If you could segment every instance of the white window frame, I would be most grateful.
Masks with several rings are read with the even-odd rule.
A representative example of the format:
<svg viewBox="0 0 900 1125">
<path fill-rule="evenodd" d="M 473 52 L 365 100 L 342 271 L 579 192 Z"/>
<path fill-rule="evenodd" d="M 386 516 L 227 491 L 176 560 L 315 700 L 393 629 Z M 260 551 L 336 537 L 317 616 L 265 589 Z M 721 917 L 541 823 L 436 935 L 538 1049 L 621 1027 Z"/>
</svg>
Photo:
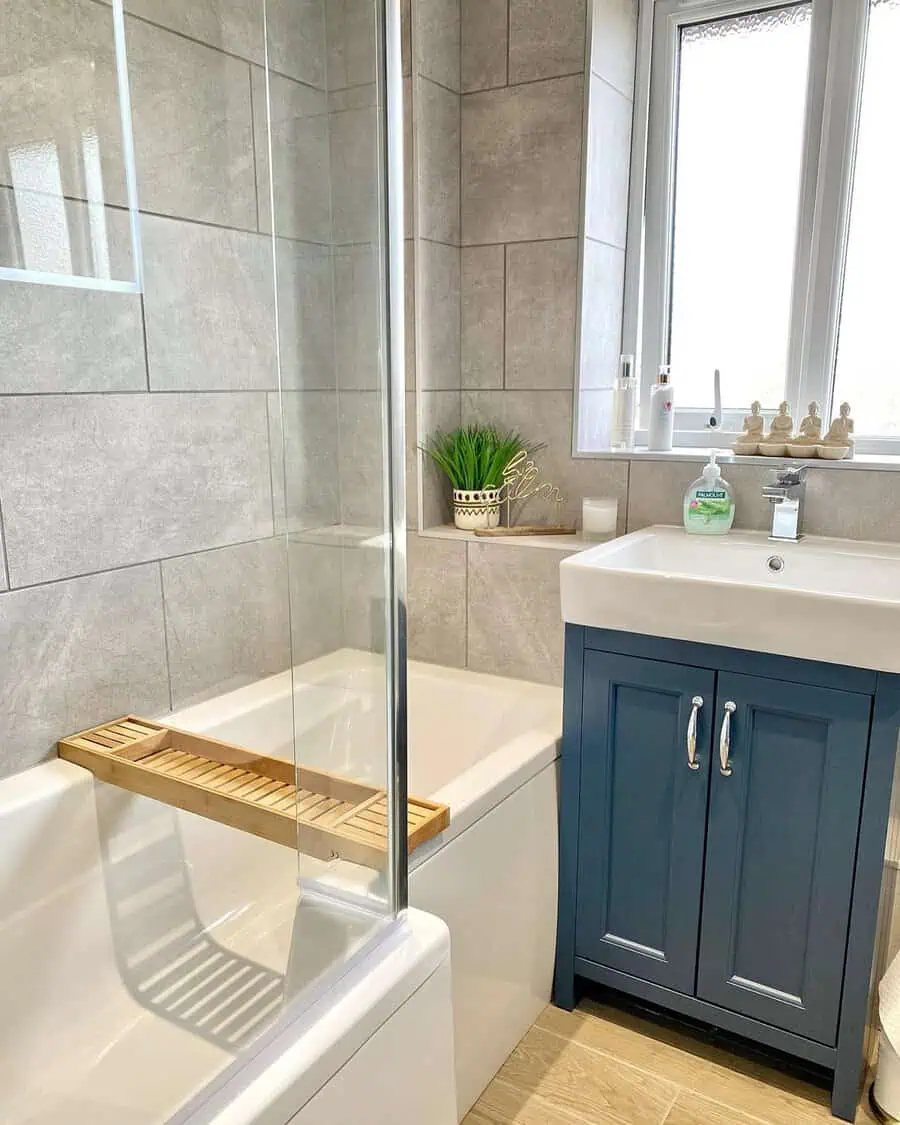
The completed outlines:
<svg viewBox="0 0 900 1125">
<path fill-rule="evenodd" d="M 869 0 L 814 0 L 805 132 L 787 369 L 789 374 L 785 397 L 801 411 L 811 399 L 820 402 L 824 417 L 831 417 L 844 267 L 849 227 L 853 173 L 864 70 Z M 638 445 L 645 443 L 649 409 L 649 390 L 667 351 L 674 199 L 674 156 L 679 32 L 684 25 L 782 7 L 790 0 L 640 0 L 622 350 L 637 355 L 641 386 Z M 710 371 L 710 402 L 706 409 L 676 409 L 676 447 L 705 447 L 717 443 L 706 424 L 713 409 L 712 375 Z M 861 453 L 900 455 L 900 439 L 858 434 L 855 448 Z M 739 433 L 753 393 L 748 387 L 748 402 L 738 410 L 726 403 L 719 437 Z"/>
</svg>

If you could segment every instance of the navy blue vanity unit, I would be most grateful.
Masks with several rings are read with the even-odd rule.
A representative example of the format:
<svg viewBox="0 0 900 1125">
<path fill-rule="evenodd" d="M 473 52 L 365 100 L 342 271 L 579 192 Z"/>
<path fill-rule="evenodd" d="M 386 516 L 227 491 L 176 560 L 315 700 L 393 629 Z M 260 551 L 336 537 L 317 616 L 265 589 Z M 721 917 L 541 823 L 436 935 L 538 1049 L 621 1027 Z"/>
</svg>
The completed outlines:
<svg viewBox="0 0 900 1125">
<path fill-rule="evenodd" d="M 564 1009 L 575 1005 L 581 979 L 591 980 L 833 1070 L 833 1115 L 852 1121 L 860 1092 L 864 1039 L 893 770 L 900 726 L 900 676 L 727 648 L 567 625 L 561 809 L 560 900 L 555 1000 Z"/>
</svg>

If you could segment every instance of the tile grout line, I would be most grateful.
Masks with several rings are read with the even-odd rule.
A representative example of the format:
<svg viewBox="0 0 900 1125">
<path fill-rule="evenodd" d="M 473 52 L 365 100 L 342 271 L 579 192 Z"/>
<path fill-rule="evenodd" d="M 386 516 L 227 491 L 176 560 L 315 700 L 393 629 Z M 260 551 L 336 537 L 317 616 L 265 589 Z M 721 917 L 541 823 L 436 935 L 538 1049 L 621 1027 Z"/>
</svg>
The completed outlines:
<svg viewBox="0 0 900 1125">
<path fill-rule="evenodd" d="M 508 301 L 509 295 L 508 272 L 508 244 L 503 243 L 503 314 L 501 356 L 501 390 L 507 390 L 507 369 L 508 347 L 507 335 L 508 325 Z"/>
<path fill-rule="evenodd" d="M 0 500 L 0 546 L 2 546 L 2 559 L 3 569 L 6 581 L 6 590 L 8 593 L 12 589 L 8 554 L 7 539 L 1 499 Z"/>
<path fill-rule="evenodd" d="M 157 561 L 160 588 L 164 643 L 169 700 L 169 711 L 173 713 L 175 709 L 174 702 L 174 691 L 170 653 L 167 612 L 162 560 Z"/>
<path fill-rule="evenodd" d="M 510 54 L 511 6 L 512 0 L 507 0 L 506 7 L 506 34 L 505 57 L 505 80 L 504 87 L 509 89 L 510 83 Z"/>
<path fill-rule="evenodd" d="M 259 192 L 259 172 L 257 150 L 255 101 L 253 89 L 253 77 L 252 66 L 248 66 L 248 76 L 250 119 L 250 143 L 253 162 L 253 189 L 257 232 L 262 233 L 260 224 L 261 214 Z M 273 215 L 272 231 L 269 236 L 274 244 L 275 238 Z M 267 118 L 264 126 L 268 129 L 269 123 Z"/>
</svg>

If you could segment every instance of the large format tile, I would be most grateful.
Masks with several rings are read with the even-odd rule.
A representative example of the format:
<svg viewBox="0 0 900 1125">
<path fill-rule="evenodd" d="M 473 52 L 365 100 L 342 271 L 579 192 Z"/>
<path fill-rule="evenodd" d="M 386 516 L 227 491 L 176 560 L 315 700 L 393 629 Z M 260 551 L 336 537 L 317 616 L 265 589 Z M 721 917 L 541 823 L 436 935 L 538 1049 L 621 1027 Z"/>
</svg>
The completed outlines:
<svg viewBox="0 0 900 1125">
<path fill-rule="evenodd" d="M 507 79 L 507 46 L 508 24 L 507 0 L 461 0 L 462 19 L 461 36 L 461 89 L 467 92 L 505 86 Z"/>
<path fill-rule="evenodd" d="M 468 666 L 475 671 L 557 685 L 562 682 L 563 627 L 560 610 L 559 565 L 568 552 L 553 549 L 473 542 L 468 545 Z"/>
<path fill-rule="evenodd" d="M 330 248 L 315 244 L 276 239 L 278 328 L 281 386 L 289 390 L 307 390 L 333 388 L 336 380 L 335 367 L 334 269 Z"/>
<path fill-rule="evenodd" d="M 340 481 L 341 523 L 380 530 L 384 523 L 382 418 L 383 404 L 382 395 L 376 391 L 345 391 L 338 394 L 338 418 L 340 457 L 338 469 Z"/>
<path fill-rule="evenodd" d="M 462 233 L 464 244 L 519 241 L 547 238 L 576 237 L 579 227 L 583 84 L 582 77 L 567 77 L 504 89 L 464 95 L 462 113 Z"/>
<path fill-rule="evenodd" d="M 11 585 L 16 587 L 270 535 L 272 523 L 265 399 L 263 394 L 109 395 L 0 398 L 0 481 Z"/>
<path fill-rule="evenodd" d="M 338 247 L 334 251 L 334 342 L 337 385 L 342 389 L 377 390 L 380 385 L 381 371 L 380 324 L 380 279 L 378 249 L 373 243 Z"/>
<path fill-rule="evenodd" d="M 506 322 L 506 362 L 505 387 L 513 389 L 540 389 L 571 388 L 574 383 L 578 256 L 577 239 L 511 245 L 507 251 Z"/>
<path fill-rule="evenodd" d="M 837 469 L 811 469 L 809 476 L 803 528 L 809 534 L 881 541 L 900 541 L 900 509 L 895 473 L 889 472 Z"/>
<path fill-rule="evenodd" d="M 152 390 L 268 390 L 277 386 L 272 240 L 264 236 L 146 215 L 142 221 L 145 276 L 145 309 L 150 381 Z"/>
<path fill-rule="evenodd" d="M 630 98 L 633 96 L 637 34 L 638 0 L 588 0 L 592 5 L 592 31 L 591 70 Z"/>
<path fill-rule="evenodd" d="M 252 74 L 256 175 L 259 204 L 259 230 L 272 231 L 270 188 L 270 147 L 271 151 L 271 184 L 274 197 L 275 231 L 277 236 L 327 244 L 331 236 L 331 180 L 329 146 L 329 124 L 326 94 L 278 75 L 269 75 L 269 96 L 267 101 L 265 72 L 253 66 Z"/>
<path fill-rule="evenodd" d="M 558 508 L 539 495 L 519 507 L 518 522 L 545 522 L 556 519 L 580 523 L 583 497 L 615 497 L 618 501 L 618 522 L 620 534 L 625 531 L 628 472 L 628 463 L 620 460 L 572 458 L 572 395 L 570 391 L 464 391 L 462 395 L 462 424 L 473 422 L 492 423 L 502 428 L 516 430 L 527 440 L 546 443 L 546 447 L 534 455 L 542 480 L 552 482 L 560 489 L 564 501 Z"/>
<path fill-rule="evenodd" d="M 460 91 L 460 0 L 418 0 L 416 13 L 418 53 L 417 67 L 420 74 L 454 91 Z"/>
<path fill-rule="evenodd" d="M 509 83 L 518 83 L 556 76 L 583 73 L 585 60 L 585 0 L 509 0 Z"/>
<path fill-rule="evenodd" d="M 245 62 L 133 18 L 127 21 L 127 45 L 140 204 L 144 210 L 247 229 L 256 229 L 257 214 L 249 65 Z"/>
<path fill-rule="evenodd" d="M 290 640 L 286 550 L 284 539 L 277 537 L 162 561 L 162 571 L 171 690 L 173 706 L 179 708 L 287 669 L 290 665 Z"/>
<path fill-rule="evenodd" d="M 325 0 L 326 8 L 327 69 L 329 90 L 336 90 L 374 82 L 376 78 L 376 6 L 372 0 Z"/>
<path fill-rule="evenodd" d="M 683 524 L 683 495 L 691 483 L 701 475 L 703 465 L 697 461 L 685 464 L 668 462 L 637 460 L 631 462 L 628 502 L 628 532 L 657 524 Z M 722 464 L 723 476 L 734 489 L 736 506 L 734 526 L 739 529 L 766 530 L 771 526 L 771 513 L 769 503 L 762 495 L 762 488 L 767 479 L 767 471 L 764 467 Z"/>
<path fill-rule="evenodd" d="M 555 1106 L 570 1111 L 585 1122 L 600 1125 L 661 1125 L 679 1089 L 673 1084 L 537 1028 L 532 1028 L 518 1046 L 500 1072 L 500 1078 L 523 1091 L 529 1091 L 544 1097 Z"/>
<path fill-rule="evenodd" d="M 419 234 L 422 238 L 458 245 L 460 234 L 460 96 L 420 76 L 417 81 L 417 114 Z"/>
<path fill-rule="evenodd" d="M 418 384 L 422 390 L 451 390 L 460 388 L 460 250 L 456 247 L 419 240 L 421 279 L 420 289 L 421 303 L 418 328 L 420 337 Z"/>
<path fill-rule="evenodd" d="M 588 237 L 625 249 L 631 152 L 632 102 L 600 78 L 592 74 L 588 114 L 589 121 L 588 132 L 587 176 L 585 192 L 585 232 Z"/>
<path fill-rule="evenodd" d="M 67 287 L 4 282 L 0 313 L 0 393 L 29 393 L 143 390 L 147 385 L 140 296 Z"/>
<path fill-rule="evenodd" d="M 383 547 L 362 541 L 355 543 L 347 543 L 341 550 L 343 642 L 347 647 L 380 654 L 385 653 L 386 615 L 385 560 Z M 377 776 L 381 777 L 382 763 Z M 354 772 L 353 776 L 365 776 Z"/>
<path fill-rule="evenodd" d="M 463 387 L 475 389 L 499 388 L 503 386 L 504 376 L 505 302 L 505 248 L 501 246 L 465 247 L 461 253 L 461 382 Z"/>
<path fill-rule="evenodd" d="M 375 91 L 373 86 L 362 99 L 337 112 L 332 112 L 329 117 L 331 165 L 331 199 L 334 242 L 376 244 L 380 233 L 379 220 L 379 186 L 381 181 L 378 144 L 378 111 L 375 105 Z"/>
<path fill-rule="evenodd" d="M 319 88 L 326 86 L 326 45 L 325 0 L 266 0 L 265 11 L 270 66 L 278 72 Z"/>
<path fill-rule="evenodd" d="M 292 537 L 289 542 L 288 561 L 290 576 L 290 613 L 292 657 L 292 666 L 298 666 L 343 647 L 342 548 L 298 541 Z"/>
<path fill-rule="evenodd" d="M 467 546 L 465 542 L 426 538 L 412 533 L 407 536 L 408 561 L 408 645 L 410 658 L 460 668 L 466 667 Z"/>
<path fill-rule="evenodd" d="M 333 391 L 288 392 L 268 395 L 269 423 L 276 528 L 292 530 L 330 526 L 340 523 L 339 464 L 337 420 L 337 394 Z"/>
<path fill-rule="evenodd" d="M 618 361 L 621 350 L 625 262 L 624 250 L 586 238 L 581 249 L 583 254 L 581 304 L 580 387 L 582 391 L 611 388 L 617 375 Z"/>
<path fill-rule="evenodd" d="M 0 595 L 0 650 L 3 654 L 3 691 L 0 700 L 0 776 L 32 767 L 53 753 L 57 739 L 130 712 L 157 715 L 170 708 L 159 566 L 152 564 Z"/>
<path fill-rule="evenodd" d="M 448 391 L 419 391 L 419 441 L 424 444 L 436 431 L 450 432 L 462 424 L 460 392 Z M 448 479 L 428 456 L 421 456 L 422 527 L 427 528 L 452 523 L 452 492 Z"/>
</svg>

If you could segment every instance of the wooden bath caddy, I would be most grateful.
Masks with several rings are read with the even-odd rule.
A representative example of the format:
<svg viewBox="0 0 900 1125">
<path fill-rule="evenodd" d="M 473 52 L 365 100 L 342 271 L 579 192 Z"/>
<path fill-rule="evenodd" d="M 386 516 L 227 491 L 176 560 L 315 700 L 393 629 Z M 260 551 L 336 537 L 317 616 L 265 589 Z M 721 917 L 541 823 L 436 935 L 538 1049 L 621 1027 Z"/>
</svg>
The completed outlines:
<svg viewBox="0 0 900 1125">
<path fill-rule="evenodd" d="M 62 740 L 58 745 L 59 756 L 91 771 L 98 779 L 326 860 L 337 858 L 381 870 L 387 863 L 387 800 L 385 790 L 320 770 L 298 767 L 285 760 L 263 756 L 247 749 L 129 715 Z M 418 798 L 409 798 L 407 816 L 409 853 L 447 828 L 450 818 L 449 807 Z"/>
</svg>

